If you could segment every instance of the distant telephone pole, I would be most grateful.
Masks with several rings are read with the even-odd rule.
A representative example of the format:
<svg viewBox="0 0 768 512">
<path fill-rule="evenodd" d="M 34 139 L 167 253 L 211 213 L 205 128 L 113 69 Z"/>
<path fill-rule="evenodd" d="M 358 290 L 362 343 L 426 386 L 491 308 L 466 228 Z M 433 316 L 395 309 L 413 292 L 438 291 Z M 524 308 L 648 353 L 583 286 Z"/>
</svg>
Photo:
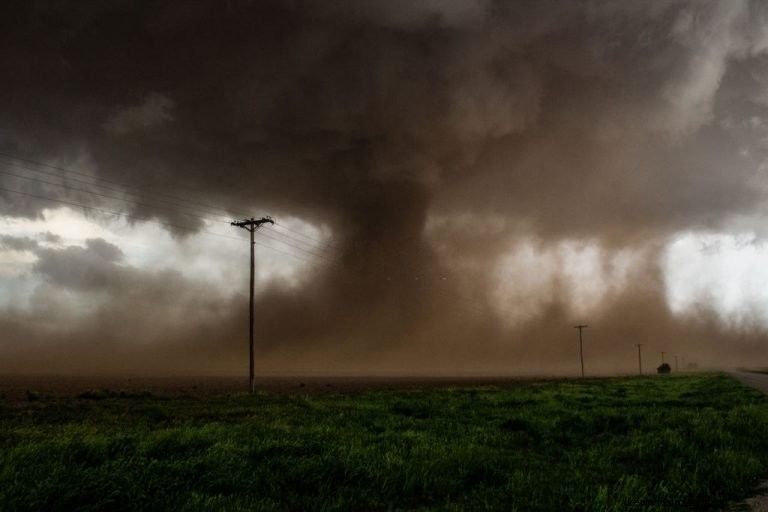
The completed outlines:
<svg viewBox="0 0 768 512">
<path fill-rule="evenodd" d="M 588 327 L 588 325 L 578 325 L 573 327 L 579 330 L 580 355 L 581 369 L 581 373 L 582 379 L 584 376 L 584 367 L 583 352 L 583 348 L 582 331 L 583 329 Z"/>
<path fill-rule="evenodd" d="M 642 365 L 641 350 L 642 344 L 636 344 L 636 345 L 638 349 L 638 360 L 639 370 L 639 374 L 642 375 Z"/>
<path fill-rule="evenodd" d="M 678 372 L 678 356 L 676 355 L 674 356 L 675 364 L 675 372 Z"/>
<path fill-rule="evenodd" d="M 274 224 L 274 221 L 269 217 L 264 217 L 260 219 L 251 218 L 240 221 L 232 221 L 231 225 L 245 229 L 250 232 L 250 291 L 249 314 L 249 387 L 250 393 L 255 393 L 254 366 L 254 343 L 253 338 L 254 328 L 254 247 L 255 243 L 254 238 L 255 231 L 262 225 L 266 223 Z"/>
<path fill-rule="evenodd" d="M 663 351 L 661 351 L 661 360 L 663 365 L 665 362 L 665 357 L 664 359 L 665 352 Z"/>
</svg>

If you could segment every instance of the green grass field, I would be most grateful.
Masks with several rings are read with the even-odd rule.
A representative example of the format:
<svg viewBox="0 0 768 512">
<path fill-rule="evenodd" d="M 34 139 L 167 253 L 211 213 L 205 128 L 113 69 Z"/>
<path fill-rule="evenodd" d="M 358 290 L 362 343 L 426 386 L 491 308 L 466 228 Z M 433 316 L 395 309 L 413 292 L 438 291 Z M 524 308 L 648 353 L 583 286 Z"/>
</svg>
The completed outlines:
<svg viewBox="0 0 768 512">
<path fill-rule="evenodd" d="M 98 391 L 68 399 L 31 396 L 25 404 L 4 404 L 0 410 L 0 510 L 28 510 L 504 510 L 509 511 L 628 510 L 625 500 L 655 499 L 730 500 L 748 496 L 760 477 L 768 477 L 768 399 L 721 374 L 691 376 L 630 378 L 530 383 L 490 387 L 381 391 L 314 395 L 236 395 L 207 398 L 158 396 Z"/>
</svg>

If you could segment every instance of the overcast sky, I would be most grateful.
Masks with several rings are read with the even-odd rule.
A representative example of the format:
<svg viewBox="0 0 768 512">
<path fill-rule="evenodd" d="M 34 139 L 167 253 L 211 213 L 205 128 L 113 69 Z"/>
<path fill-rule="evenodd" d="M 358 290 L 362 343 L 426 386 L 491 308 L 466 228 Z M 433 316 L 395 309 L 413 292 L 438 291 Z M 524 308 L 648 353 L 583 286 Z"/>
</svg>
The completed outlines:
<svg viewBox="0 0 768 512">
<path fill-rule="evenodd" d="M 585 350 L 588 372 L 634 372 L 637 342 L 645 344 L 650 367 L 660 362 L 661 350 L 686 364 L 768 364 L 768 245 L 768 4 L 757 0 L 632 2 L 446 0 L 115 2 L 14 2 L 0 8 L 0 373 L 242 374 L 247 368 L 248 234 L 228 224 L 231 219 L 272 214 L 278 224 L 263 228 L 256 239 L 256 291 L 257 373 L 477 373 L 572 374 L 579 371 L 575 323 L 587 323 Z"/>
</svg>

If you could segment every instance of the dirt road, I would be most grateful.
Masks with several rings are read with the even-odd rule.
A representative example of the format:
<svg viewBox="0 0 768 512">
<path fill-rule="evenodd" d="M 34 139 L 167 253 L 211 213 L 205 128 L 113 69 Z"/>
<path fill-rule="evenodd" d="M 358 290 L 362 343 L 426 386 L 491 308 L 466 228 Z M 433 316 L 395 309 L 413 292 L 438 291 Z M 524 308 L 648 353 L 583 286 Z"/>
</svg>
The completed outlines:
<svg viewBox="0 0 768 512">
<path fill-rule="evenodd" d="M 768 395 L 768 374 L 748 372 L 746 371 L 732 371 L 728 374 L 730 375 L 742 383 L 748 386 L 758 390 Z"/>
</svg>

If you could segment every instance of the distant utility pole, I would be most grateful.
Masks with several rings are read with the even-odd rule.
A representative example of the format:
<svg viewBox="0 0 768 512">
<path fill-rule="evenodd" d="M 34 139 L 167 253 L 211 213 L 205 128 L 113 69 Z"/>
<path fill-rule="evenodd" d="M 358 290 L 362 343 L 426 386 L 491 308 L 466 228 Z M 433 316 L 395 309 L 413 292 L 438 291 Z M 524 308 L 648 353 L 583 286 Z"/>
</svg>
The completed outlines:
<svg viewBox="0 0 768 512">
<path fill-rule="evenodd" d="M 661 355 L 662 365 L 665 361 L 665 357 L 664 359 L 665 352 L 663 351 L 661 351 Z"/>
<path fill-rule="evenodd" d="M 678 356 L 676 355 L 674 356 L 675 364 L 675 372 L 678 372 Z"/>
<path fill-rule="evenodd" d="M 581 373 L 582 379 L 584 376 L 584 369 L 583 350 L 583 346 L 582 331 L 583 329 L 588 327 L 588 325 L 578 325 L 573 327 L 579 329 L 579 333 L 580 353 L 581 369 Z"/>
<path fill-rule="evenodd" d="M 250 393 L 255 393 L 254 366 L 254 341 L 253 337 L 254 329 L 254 247 L 255 243 L 254 238 L 255 231 L 262 225 L 266 223 L 274 224 L 274 221 L 269 217 L 264 217 L 258 220 L 253 218 L 236 221 L 231 222 L 231 225 L 245 229 L 250 232 L 250 291 L 249 314 L 249 387 Z"/>
<path fill-rule="evenodd" d="M 638 360 L 639 370 L 639 374 L 642 375 L 642 365 L 641 350 L 642 344 L 636 344 L 636 345 L 638 349 Z"/>
</svg>

